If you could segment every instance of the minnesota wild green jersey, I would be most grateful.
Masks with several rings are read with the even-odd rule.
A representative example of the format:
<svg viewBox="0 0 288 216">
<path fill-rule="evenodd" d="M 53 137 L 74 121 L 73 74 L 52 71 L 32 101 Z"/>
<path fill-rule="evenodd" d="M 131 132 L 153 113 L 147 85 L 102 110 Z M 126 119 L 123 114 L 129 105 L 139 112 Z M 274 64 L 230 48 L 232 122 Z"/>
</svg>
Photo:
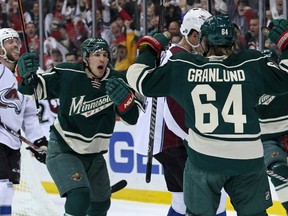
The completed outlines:
<svg viewBox="0 0 288 216">
<path fill-rule="evenodd" d="M 114 77 L 122 78 L 126 83 L 126 79 L 124 74 L 111 69 L 107 68 L 105 76 L 100 80 L 90 78 L 85 72 L 82 64 L 61 63 L 53 68 L 51 72 L 47 73 L 38 74 L 38 95 L 40 99 L 46 99 L 59 98 L 60 105 L 57 118 L 54 123 L 53 128 L 60 137 L 75 151 L 82 154 L 93 153 L 107 151 L 110 138 L 114 129 L 116 113 L 126 122 L 132 124 L 136 124 L 138 117 L 138 108 L 135 102 L 132 106 L 126 113 L 120 114 L 106 92 L 105 86 L 107 78 Z M 25 91 L 25 86 L 22 86 L 19 90 Z"/>
<path fill-rule="evenodd" d="M 264 95 L 260 97 L 259 101 L 259 105 L 257 106 L 257 110 L 259 114 L 259 119 L 261 130 L 261 137 L 262 141 L 263 141 L 280 138 L 278 137 L 282 135 L 288 134 L 288 94 L 283 95 L 279 96 Z"/>
<path fill-rule="evenodd" d="M 127 79 L 130 86 L 142 94 L 150 97 L 171 96 L 185 109 L 185 123 L 189 130 L 187 141 L 188 145 L 187 149 L 190 161 L 200 168 L 233 174 L 239 174 L 259 169 L 263 164 L 263 149 L 260 137 L 260 128 L 257 113 L 255 107 L 260 97 L 264 94 L 276 95 L 288 93 L 288 62 L 284 60 L 280 62 L 279 66 L 267 60 L 260 52 L 253 50 L 248 50 L 228 56 L 211 56 L 207 58 L 196 54 L 186 53 L 174 54 L 165 65 L 157 68 L 153 68 L 155 59 L 151 50 L 145 50 L 127 72 Z M 282 56 L 288 56 L 287 50 Z"/>
</svg>

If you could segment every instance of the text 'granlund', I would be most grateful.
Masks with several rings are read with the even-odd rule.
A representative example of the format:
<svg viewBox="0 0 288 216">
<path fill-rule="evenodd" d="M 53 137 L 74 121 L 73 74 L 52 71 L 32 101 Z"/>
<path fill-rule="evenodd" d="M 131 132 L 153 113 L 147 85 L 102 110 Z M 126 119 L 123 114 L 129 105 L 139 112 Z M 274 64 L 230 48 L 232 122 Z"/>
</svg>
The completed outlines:
<svg viewBox="0 0 288 216">
<path fill-rule="evenodd" d="M 244 81 L 245 79 L 245 75 L 244 70 L 227 70 L 216 68 L 210 68 L 206 69 L 189 69 L 188 74 L 188 81 L 191 82 L 231 82 Z"/>
</svg>

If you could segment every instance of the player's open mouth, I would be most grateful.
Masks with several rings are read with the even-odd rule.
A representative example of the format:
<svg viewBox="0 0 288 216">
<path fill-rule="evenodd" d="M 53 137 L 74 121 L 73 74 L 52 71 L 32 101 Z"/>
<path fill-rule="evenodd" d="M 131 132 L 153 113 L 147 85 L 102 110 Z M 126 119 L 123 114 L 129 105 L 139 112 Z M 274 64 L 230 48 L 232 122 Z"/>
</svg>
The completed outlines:
<svg viewBox="0 0 288 216">
<path fill-rule="evenodd" d="M 104 67 L 102 66 L 98 66 L 99 71 L 100 70 L 104 69 Z"/>
</svg>

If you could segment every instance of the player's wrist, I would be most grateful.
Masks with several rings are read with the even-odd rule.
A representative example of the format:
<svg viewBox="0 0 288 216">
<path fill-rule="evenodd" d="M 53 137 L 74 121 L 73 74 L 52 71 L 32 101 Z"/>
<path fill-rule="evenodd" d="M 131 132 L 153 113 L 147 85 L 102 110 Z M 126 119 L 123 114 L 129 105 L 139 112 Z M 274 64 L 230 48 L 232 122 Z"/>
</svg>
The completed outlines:
<svg viewBox="0 0 288 216">
<path fill-rule="evenodd" d="M 288 42 L 288 30 L 287 30 L 281 34 L 277 42 L 277 47 L 281 50 L 285 50 L 287 48 Z"/>
<path fill-rule="evenodd" d="M 128 95 L 123 102 L 120 103 L 117 107 L 120 113 L 124 113 L 130 109 L 133 104 L 135 99 L 134 94 L 130 91 Z"/>
</svg>

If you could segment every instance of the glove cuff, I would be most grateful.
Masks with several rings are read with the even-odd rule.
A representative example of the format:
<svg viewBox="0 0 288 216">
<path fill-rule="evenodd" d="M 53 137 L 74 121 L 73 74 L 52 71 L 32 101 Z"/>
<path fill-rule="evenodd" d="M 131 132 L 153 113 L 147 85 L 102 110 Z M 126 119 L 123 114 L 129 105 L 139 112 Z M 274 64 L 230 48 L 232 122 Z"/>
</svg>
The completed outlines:
<svg viewBox="0 0 288 216">
<path fill-rule="evenodd" d="M 288 30 L 286 30 L 286 31 L 282 33 L 277 42 L 277 47 L 281 50 L 283 50 L 287 47 L 288 43 Z"/>
<path fill-rule="evenodd" d="M 135 98 L 132 92 L 130 91 L 128 96 L 127 97 L 122 103 L 118 105 L 118 109 L 120 113 L 123 113 L 130 109 L 130 108 L 133 104 Z"/>
<path fill-rule="evenodd" d="M 162 49 L 162 45 L 160 43 L 155 37 L 148 35 L 144 37 L 143 37 L 138 41 L 137 46 L 138 49 L 141 49 L 141 46 L 147 45 L 151 47 L 152 49 L 156 51 L 157 55 L 159 55 L 160 54 Z"/>
</svg>

